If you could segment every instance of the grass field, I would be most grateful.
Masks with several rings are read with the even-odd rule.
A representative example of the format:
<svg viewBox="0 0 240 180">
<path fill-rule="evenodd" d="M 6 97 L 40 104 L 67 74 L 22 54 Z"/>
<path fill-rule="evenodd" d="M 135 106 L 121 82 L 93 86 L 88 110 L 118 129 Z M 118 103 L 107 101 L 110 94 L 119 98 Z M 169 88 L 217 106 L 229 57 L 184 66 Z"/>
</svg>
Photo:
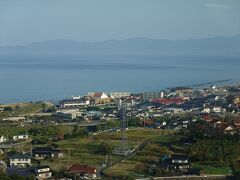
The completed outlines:
<svg viewBox="0 0 240 180">
<path fill-rule="evenodd" d="M 0 105 L 0 107 L 11 107 L 12 109 L 12 114 L 19 115 L 26 115 L 38 112 L 45 108 L 49 108 L 55 106 L 52 103 L 48 102 L 36 102 L 30 103 L 32 102 L 28 102 L 24 103 L 10 104 Z"/>
<path fill-rule="evenodd" d="M 123 162 L 117 164 L 111 167 L 104 171 L 104 172 L 107 176 L 114 177 L 120 177 L 118 178 L 125 177 L 129 177 L 140 178 L 146 176 L 147 176 L 147 172 L 145 172 L 146 167 L 152 166 L 151 165 L 155 162 L 159 162 L 160 157 L 165 154 L 169 154 L 173 153 L 164 145 L 163 147 L 163 144 L 167 144 L 175 141 L 175 137 L 170 135 L 165 134 L 161 132 L 160 131 L 159 135 L 151 139 L 151 140 L 144 148 L 144 149 L 136 153 L 136 155 L 129 159 Z"/>
<path fill-rule="evenodd" d="M 113 148 L 118 146 L 119 143 L 121 138 L 122 132 L 111 132 L 113 133 L 107 132 L 109 133 L 103 133 L 95 135 L 91 135 L 87 137 L 82 138 L 78 138 L 67 140 L 61 141 L 57 143 L 62 150 L 63 150 L 65 154 L 64 158 L 59 161 L 58 162 L 56 167 L 56 163 L 52 163 L 52 167 L 53 169 L 57 169 L 60 167 L 65 167 L 69 164 L 74 163 L 86 164 L 96 166 L 94 167 L 99 167 L 105 162 L 106 156 L 107 155 L 105 155 L 90 153 L 88 148 L 90 144 L 102 142 L 106 142 L 110 144 L 114 147 Z M 132 149 L 136 146 L 138 145 L 145 140 L 151 138 L 158 136 L 160 136 L 170 132 L 160 130 L 144 129 L 133 129 L 127 131 L 129 148 L 130 147 Z M 108 162 L 112 161 L 113 162 L 120 159 L 121 157 L 122 156 L 114 155 L 109 155 Z"/>
<path fill-rule="evenodd" d="M 226 175 L 230 175 L 232 172 L 230 167 L 226 166 L 222 166 L 218 167 L 220 166 L 208 165 L 204 165 L 196 163 L 192 165 L 194 166 L 193 167 L 201 169 L 201 172 L 204 174 L 213 174 Z"/>
</svg>

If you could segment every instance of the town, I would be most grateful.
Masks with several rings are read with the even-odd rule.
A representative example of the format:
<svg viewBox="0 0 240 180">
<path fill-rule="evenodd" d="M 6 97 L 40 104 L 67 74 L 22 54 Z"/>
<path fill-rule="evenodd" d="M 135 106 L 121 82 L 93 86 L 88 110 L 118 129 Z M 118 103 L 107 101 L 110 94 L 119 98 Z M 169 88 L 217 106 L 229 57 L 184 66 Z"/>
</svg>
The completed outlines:
<svg viewBox="0 0 240 180">
<path fill-rule="evenodd" d="M 240 85 L 215 86 L 217 85 L 201 88 L 179 87 L 166 89 L 158 92 L 144 92 L 140 93 L 120 92 L 90 92 L 84 96 L 73 96 L 55 103 L 47 102 L 33 102 L 10 104 L 0 104 L 0 179 L 60 179 L 64 180 L 71 179 L 137 179 L 172 178 L 176 177 L 216 179 L 240 178 Z"/>
</svg>

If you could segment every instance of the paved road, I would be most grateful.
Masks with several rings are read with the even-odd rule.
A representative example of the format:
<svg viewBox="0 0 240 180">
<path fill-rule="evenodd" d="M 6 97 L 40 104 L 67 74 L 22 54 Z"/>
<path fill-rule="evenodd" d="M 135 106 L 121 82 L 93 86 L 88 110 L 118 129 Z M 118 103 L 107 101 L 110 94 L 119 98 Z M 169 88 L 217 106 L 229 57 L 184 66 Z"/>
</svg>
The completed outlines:
<svg viewBox="0 0 240 180">
<path fill-rule="evenodd" d="M 194 176 L 188 175 L 190 176 L 177 176 L 165 177 L 161 177 L 145 178 L 141 178 L 136 180 L 169 180 L 173 179 L 171 180 L 180 179 L 190 179 L 188 180 L 195 179 L 193 180 L 198 179 L 227 179 L 227 176 L 223 175 L 206 175 Z"/>
</svg>

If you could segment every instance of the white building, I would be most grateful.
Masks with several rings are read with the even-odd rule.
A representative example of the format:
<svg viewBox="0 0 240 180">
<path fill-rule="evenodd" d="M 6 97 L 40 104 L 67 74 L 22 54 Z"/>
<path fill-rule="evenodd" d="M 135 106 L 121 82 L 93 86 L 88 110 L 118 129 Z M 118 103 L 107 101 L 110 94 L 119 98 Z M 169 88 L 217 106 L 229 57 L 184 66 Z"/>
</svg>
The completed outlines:
<svg viewBox="0 0 240 180">
<path fill-rule="evenodd" d="M 6 142 L 8 140 L 2 135 L 0 138 L 0 143 Z"/>
<path fill-rule="evenodd" d="M 57 109 L 56 114 L 59 116 L 68 118 L 73 119 L 78 118 L 76 117 L 81 116 L 81 111 L 80 113 L 79 109 L 75 108 L 76 109 Z"/>
<path fill-rule="evenodd" d="M 25 117 L 21 116 L 18 116 L 14 117 L 7 117 L 2 120 L 4 121 L 24 121 L 27 119 Z"/>
<path fill-rule="evenodd" d="M 19 135 L 13 136 L 13 140 L 15 141 L 20 140 L 27 140 L 29 137 L 30 136 L 25 134 L 23 135 Z"/>
<path fill-rule="evenodd" d="M 97 92 L 93 94 L 92 98 L 95 99 L 102 99 L 109 98 L 108 95 L 103 92 Z"/>
<path fill-rule="evenodd" d="M 10 166 L 13 167 L 13 166 L 20 167 L 27 167 L 31 166 L 31 158 L 28 156 L 24 154 L 19 154 L 21 155 L 14 155 L 10 157 Z"/>
<path fill-rule="evenodd" d="M 72 99 L 81 99 L 81 96 L 72 96 Z"/>
<path fill-rule="evenodd" d="M 204 107 L 202 111 L 202 113 L 210 113 L 211 112 L 211 108 L 207 107 Z"/>
<path fill-rule="evenodd" d="M 34 171 L 36 175 L 36 178 L 40 180 L 41 178 L 41 180 L 44 179 L 48 179 L 52 177 L 52 173 L 50 167 L 48 166 L 42 166 L 35 168 Z"/>
<path fill-rule="evenodd" d="M 216 106 L 217 107 L 213 107 L 212 110 L 214 113 L 220 113 L 226 110 L 220 107 Z"/>
<path fill-rule="evenodd" d="M 90 104 L 90 100 L 82 98 L 83 99 L 76 99 L 72 98 L 74 99 L 66 99 L 59 102 L 61 108 L 77 108 L 83 106 L 89 105 Z"/>
<path fill-rule="evenodd" d="M 110 92 L 110 96 L 113 98 L 117 98 L 117 99 L 125 97 L 129 97 L 130 96 L 130 92 Z"/>
</svg>

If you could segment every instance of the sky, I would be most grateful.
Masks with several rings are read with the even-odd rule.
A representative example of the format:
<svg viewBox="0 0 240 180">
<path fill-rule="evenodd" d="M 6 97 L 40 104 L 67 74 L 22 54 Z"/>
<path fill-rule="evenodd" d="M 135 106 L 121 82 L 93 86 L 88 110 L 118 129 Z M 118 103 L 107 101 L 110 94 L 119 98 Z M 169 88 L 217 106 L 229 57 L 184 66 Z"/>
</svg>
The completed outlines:
<svg viewBox="0 0 240 180">
<path fill-rule="evenodd" d="M 124 39 L 142 37 L 157 39 L 195 39 L 222 36 L 232 36 L 240 34 L 240 0 L 0 0 L 0 45 L 15 45 L 26 44 L 34 42 L 58 39 L 68 39 L 80 41 L 88 41 L 90 42 L 117 39 Z"/>
</svg>

